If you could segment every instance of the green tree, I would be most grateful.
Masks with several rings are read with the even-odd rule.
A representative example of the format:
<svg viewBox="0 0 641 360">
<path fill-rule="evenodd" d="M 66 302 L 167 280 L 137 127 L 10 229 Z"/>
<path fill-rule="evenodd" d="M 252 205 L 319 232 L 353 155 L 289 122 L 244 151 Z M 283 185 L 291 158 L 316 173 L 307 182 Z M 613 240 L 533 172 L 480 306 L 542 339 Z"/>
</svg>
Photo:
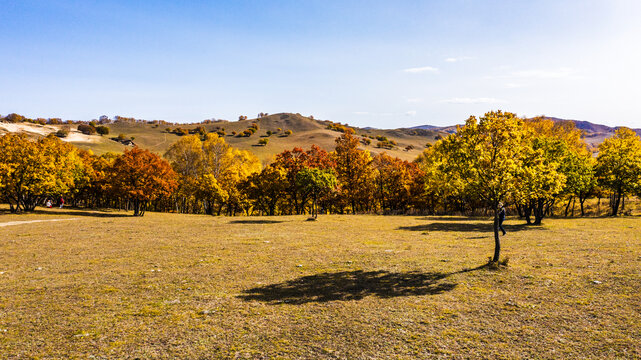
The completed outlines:
<svg viewBox="0 0 641 360">
<path fill-rule="evenodd" d="M 337 180 L 335 176 L 331 171 L 314 168 L 304 168 L 296 174 L 296 181 L 300 189 L 309 195 L 312 199 L 311 215 L 316 219 L 318 215 L 317 200 L 323 195 L 328 193 L 335 188 L 337 184 Z"/>
<path fill-rule="evenodd" d="M 98 126 L 96 128 L 97 133 L 101 135 L 107 135 L 111 132 L 110 131 L 109 127 L 102 125 Z"/>
</svg>

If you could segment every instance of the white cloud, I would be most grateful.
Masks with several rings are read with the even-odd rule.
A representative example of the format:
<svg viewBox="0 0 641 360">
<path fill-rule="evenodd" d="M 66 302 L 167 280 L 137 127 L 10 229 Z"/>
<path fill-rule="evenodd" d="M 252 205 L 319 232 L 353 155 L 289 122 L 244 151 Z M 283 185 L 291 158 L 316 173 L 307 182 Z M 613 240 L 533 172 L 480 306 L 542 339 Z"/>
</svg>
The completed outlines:
<svg viewBox="0 0 641 360">
<path fill-rule="evenodd" d="M 410 98 L 406 99 L 406 102 L 411 103 L 418 103 L 423 102 L 423 99 L 419 98 Z"/>
<path fill-rule="evenodd" d="M 426 72 L 437 73 L 440 71 L 437 68 L 429 66 L 423 66 L 425 67 L 408 68 L 403 70 L 404 72 L 411 73 L 422 73 Z"/>
<path fill-rule="evenodd" d="M 463 56 L 459 57 L 449 57 L 443 60 L 446 62 L 458 62 L 462 61 L 469 60 L 473 59 L 473 57 L 466 56 Z"/>
<path fill-rule="evenodd" d="M 527 85 L 516 83 L 506 83 L 505 86 L 507 88 L 513 89 L 516 88 L 521 88 L 526 86 Z"/>
<path fill-rule="evenodd" d="M 441 103 L 460 104 L 486 104 L 503 103 L 508 102 L 501 99 L 482 97 L 477 98 L 455 98 L 445 99 L 440 101 Z"/>
<path fill-rule="evenodd" d="M 358 111 L 354 111 L 356 112 L 353 112 L 353 114 L 358 115 L 367 115 L 371 113 L 368 112 Z"/>
<path fill-rule="evenodd" d="M 415 116 L 417 113 L 417 111 L 413 110 L 409 111 L 408 111 L 404 114 L 407 116 Z"/>
</svg>

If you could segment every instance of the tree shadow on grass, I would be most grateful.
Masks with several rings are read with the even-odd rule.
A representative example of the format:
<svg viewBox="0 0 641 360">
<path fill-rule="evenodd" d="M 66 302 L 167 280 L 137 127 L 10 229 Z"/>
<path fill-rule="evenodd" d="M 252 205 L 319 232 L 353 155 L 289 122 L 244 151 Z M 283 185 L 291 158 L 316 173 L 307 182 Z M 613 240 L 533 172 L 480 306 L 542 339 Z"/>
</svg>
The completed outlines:
<svg viewBox="0 0 641 360">
<path fill-rule="evenodd" d="M 381 298 L 390 298 L 402 296 L 433 295 L 449 291 L 455 288 L 458 284 L 443 281 L 449 274 L 434 272 L 423 273 L 418 271 L 397 273 L 382 271 L 366 271 L 359 270 L 331 273 L 324 273 L 307 276 L 285 282 L 245 290 L 243 295 L 237 297 L 246 301 L 260 301 L 272 304 L 286 303 L 291 304 L 303 304 L 311 302 L 318 302 L 360 300 L 368 296 L 375 296 Z"/>
<path fill-rule="evenodd" d="M 130 214 L 119 212 L 114 212 L 94 210 L 57 210 L 59 209 L 41 210 L 37 209 L 33 211 L 25 213 L 26 214 L 56 215 L 82 216 L 93 217 L 132 217 L 132 215 Z"/>
<path fill-rule="evenodd" d="M 442 216 L 426 216 L 420 217 L 416 220 L 431 221 L 468 221 L 478 219 L 478 217 L 464 216 L 451 216 L 446 215 Z"/>
<path fill-rule="evenodd" d="M 419 231 L 450 232 L 493 232 L 493 225 L 491 221 L 486 222 L 476 222 L 472 223 L 454 222 L 434 222 L 425 224 L 410 226 L 402 226 L 397 228 L 397 230 Z M 507 232 L 516 232 L 526 230 L 542 230 L 542 227 L 523 224 L 511 225 L 504 224 L 503 225 Z"/>
<path fill-rule="evenodd" d="M 233 220 L 228 223 L 233 224 L 272 224 L 281 223 L 285 221 L 275 220 L 257 219 L 255 220 Z"/>
</svg>

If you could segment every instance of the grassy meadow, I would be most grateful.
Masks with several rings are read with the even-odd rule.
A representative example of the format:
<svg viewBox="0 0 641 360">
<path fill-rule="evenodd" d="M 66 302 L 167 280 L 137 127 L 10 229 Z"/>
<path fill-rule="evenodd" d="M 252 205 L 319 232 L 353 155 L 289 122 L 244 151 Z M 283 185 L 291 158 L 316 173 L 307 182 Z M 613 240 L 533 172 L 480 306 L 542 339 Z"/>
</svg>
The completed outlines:
<svg viewBox="0 0 641 360">
<path fill-rule="evenodd" d="M 492 253 L 493 243 L 489 219 L 454 217 L 350 215 L 321 215 L 315 223 L 302 216 L 270 217 L 226 217 L 149 213 L 142 218 L 131 217 L 129 213 L 51 209 L 27 215 L 0 214 L 0 222 L 64 219 L 74 220 L 37 222 L 0 227 L 0 358 L 82 359 L 141 358 L 250 358 L 368 359 L 389 358 L 641 358 L 641 229 L 638 216 L 615 218 L 546 219 L 541 227 L 525 227 L 520 219 L 508 219 L 502 255 L 509 258 L 509 266 L 496 271 L 481 267 Z"/>
</svg>

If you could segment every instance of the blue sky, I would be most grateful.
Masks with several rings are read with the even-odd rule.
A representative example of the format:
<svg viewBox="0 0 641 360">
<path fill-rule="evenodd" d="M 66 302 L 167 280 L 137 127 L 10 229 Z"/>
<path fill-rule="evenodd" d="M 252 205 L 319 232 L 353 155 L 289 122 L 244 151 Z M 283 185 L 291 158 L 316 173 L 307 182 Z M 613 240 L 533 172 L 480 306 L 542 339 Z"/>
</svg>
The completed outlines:
<svg viewBox="0 0 641 360">
<path fill-rule="evenodd" d="M 15 112 L 29 116 L 89 120 L 104 114 L 183 122 L 215 118 L 235 120 L 241 114 L 254 116 L 259 112 L 295 112 L 354 125 L 393 128 L 425 124 L 446 125 L 463 122 L 469 115 L 480 115 L 492 109 L 502 109 L 526 116 L 545 115 L 641 128 L 641 111 L 638 105 L 641 92 L 641 1 L 604 1 L 268 1 L 0 1 L 0 114 Z"/>
</svg>

